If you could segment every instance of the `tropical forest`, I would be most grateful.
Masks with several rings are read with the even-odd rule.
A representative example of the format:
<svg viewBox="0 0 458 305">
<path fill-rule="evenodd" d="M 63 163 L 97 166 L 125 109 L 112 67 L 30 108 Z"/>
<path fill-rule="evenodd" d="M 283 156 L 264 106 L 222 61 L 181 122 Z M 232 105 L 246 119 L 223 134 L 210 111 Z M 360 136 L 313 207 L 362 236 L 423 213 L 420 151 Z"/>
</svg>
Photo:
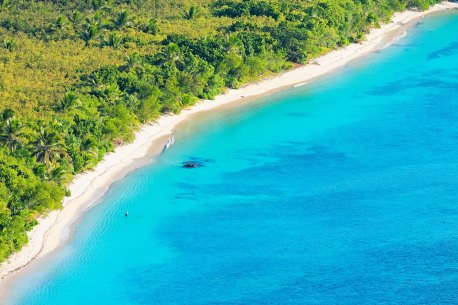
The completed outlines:
<svg viewBox="0 0 458 305">
<path fill-rule="evenodd" d="M 395 12 L 412 8 L 423 10 L 439 1 L 428 0 L 0 0 L 0 263 L 19 250 L 28 242 L 27 234 L 37 223 L 37 219 L 51 211 L 61 208 L 64 197 L 71 195 L 68 186 L 76 174 L 90 170 L 118 146 L 133 141 L 135 133 L 144 124 L 153 122 L 164 114 L 175 114 L 201 100 L 210 100 L 230 88 L 236 88 L 312 61 L 319 56 L 349 44 L 362 42 L 369 30 L 389 21 Z"/>
</svg>

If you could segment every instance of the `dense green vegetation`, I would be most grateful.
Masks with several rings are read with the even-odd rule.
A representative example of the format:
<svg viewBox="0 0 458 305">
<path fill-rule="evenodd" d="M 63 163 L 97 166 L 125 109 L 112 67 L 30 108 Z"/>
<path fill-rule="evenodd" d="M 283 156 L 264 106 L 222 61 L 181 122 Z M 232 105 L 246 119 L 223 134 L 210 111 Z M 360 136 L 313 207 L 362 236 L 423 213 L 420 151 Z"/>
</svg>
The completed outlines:
<svg viewBox="0 0 458 305">
<path fill-rule="evenodd" d="M 423 0 L 174 0 L 0 0 L 0 262 L 27 243 L 27 232 L 36 222 L 36 218 L 50 210 L 59 208 L 67 186 L 73 175 L 93 167 L 118 144 L 132 141 L 134 132 L 142 123 L 154 120 L 163 113 L 177 112 L 201 99 L 211 99 L 228 87 L 234 88 L 251 81 L 292 67 L 339 47 L 362 40 L 369 29 L 389 20 L 394 12 L 414 6 L 424 9 L 437 1 Z"/>
</svg>

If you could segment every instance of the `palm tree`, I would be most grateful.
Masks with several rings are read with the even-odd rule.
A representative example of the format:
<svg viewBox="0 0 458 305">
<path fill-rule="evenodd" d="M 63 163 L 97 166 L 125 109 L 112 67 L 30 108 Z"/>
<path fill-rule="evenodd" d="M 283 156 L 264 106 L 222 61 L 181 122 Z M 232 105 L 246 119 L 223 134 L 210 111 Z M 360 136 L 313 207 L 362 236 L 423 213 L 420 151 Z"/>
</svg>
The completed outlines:
<svg viewBox="0 0 458 305">
<path fill-rule="evenodd" d="M 97 10 L 101 8 L 102 8 L 102 7 L 105 3 L 105 1 L 101 0 L 92 0 L 91 3 L 93 10 Z"/>
<path fill-rule="evenodd" d="M 112 47 L 114 49 L 118 49 L 122 44 L 123 38 L 115 33 L 109 35 L 108 39 L 105 39 L 104 42 L 105 45 L 108 46 Z"/>
<path fill-rule="evenodd" d="M 90 23 L 85 26 L 85 28 L 81 34 L 81 38 L 85 41 L 85 46 L 87 47 L 89 46 L 89 42 L 97 36 L 99 32 L 99 28 L 98 23 L 94 22 L 95 23 Z"/>
<path fill-rule="evenodd" d="M 0 7 L 7 7 L 11 2 L 10 0 L 0 0 Z"/>
<path fill-rule="evenodd" d="M 49 169 L 49 170 L 45 178 L 47 180 L 53 181 L 59 184 L 59 185 L 63 185 L 68 182 L 71 178 L 71 175 L 64 169 L 60 166 L 56 166 L 56 167 Z"/>
<path fill-rule="evenodd" d="M 0 132 L 0 140 L 1 144 L 7 147 L 12 151 L 16 150 L 21 144 L 21 138 L 23 134 L 23 130 L 24 126 L 18 120 L 13 118 L 8 118 Z"/>
<path fill-rule="evenodd" d="M 175 61 L 179 60 L 180 56 L 179 57 L 180 51 L 180 49 L 178 45 L 174 43 L 170 43 L 166 48 L 166 55 L 169 62 L 174 63 L 175 63 Z"/>
<path fill-rule="evenodd" d="M 199 8 L 194 6 L 191 6 L 188 11 L 184 11 L 183 13 L 183 17 L 188 20 L 194 19 L 194 18 L 198 17 L 199 13 Z"/>
<path fill-rule="evenodd" d="M 63 111 L 72 109 L 77 107 L 81 105 L 81 102 L 77 94 L 73 92 L 70 92 L 65 96 L 61 102 L 57 105 L 56 109 L 63 112 Z"/>
<path fill-rule="evenodd" d="M 79 11 L 75 10 L 76 11 L 71 11 L 73 12 L 69 15 L 68 16 L 69 21 L 76 27 L 77 26 L 82 22 L 83 18 L 83 16 Z"/>
<path fill-rule="evenodd" d="M 7 108 L 3 110 L 0 116 L 0 120 L 5 122 L 9 119 L 13 118 L 15 114 L 13 110 L 9 108 Z"/>
<path fill-rule="evenodd" d="M 86 138 L 81 144 L 80 148 L 83 153 L 85 161 L 84 164 L 84 168 L 86 169 L 90 169 L 94 167 L 96 165 L 99 158 L 99 152 L 97 146 L 96 140 L 93 138 Z"/>
<path fill-rule="evenodd" d="M 157 19 L 153 18 L 151 19 L 150 19 L 148 24 L 146 28 L 146 29 L 149 34 L 156 35 L 159 31 L 158 25 L 157 23 Z"/>
<path fill-rule="evenodd" d="M 55 24 L 55 26 L 59 29 L 63 29 L 67 24 L 67 20 L 64 16 L 60 16 L 56 19 Z"/>
<path fill-rule="evenodd" d="M 133 68 L 136 68 L 140 62 L 140 59 L 138 55 L 137 54 L 133 54 L 131 55 L 127 55 L 125 59 L 125 64 L 123 67 L 123 69 L 128 71 Z"/>
<path fill-rule="evenodd" d="M 66 154 L 64 149 L 64 145 L 59 137 L 57 133 L 41 127 L 34 142 L 32 142 L 33 147 L 34 151 L 33 155 L 36 156 L 37 161 L 45 164 L 48 169 L 51 164 L 62 156 Z"/>
<path fill-rule="evenodd" d="M 126 26 L 130 24 L 131 20 L 130 16 L 129 16 L 127 11 L 123 10 L 123 12 L 122 10 L 114 21 L 114 23 L 115 27 L 119 30 Z"/>
</svg>

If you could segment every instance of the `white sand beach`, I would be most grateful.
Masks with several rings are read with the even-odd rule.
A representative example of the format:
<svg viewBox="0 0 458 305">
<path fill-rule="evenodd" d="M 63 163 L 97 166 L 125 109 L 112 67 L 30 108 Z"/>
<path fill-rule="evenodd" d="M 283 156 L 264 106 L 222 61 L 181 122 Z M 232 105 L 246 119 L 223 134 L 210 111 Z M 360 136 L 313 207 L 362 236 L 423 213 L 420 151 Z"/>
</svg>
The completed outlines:
<svg viewBox="0 0 458 305">
<path fill-rule="evenodd" d="M 444 2 L 424 12 L 408 11 L 396 14 L 393 18 L 392 22 L 372 31 L 364 42 L 360 44 L 352 44 L 344 48 L 333 51 L 315 60 L 313 64 L 304 65 L 275 77 L 263 80 L 236 90 L 231 89 L 211 101 L 202 101 L 193 107 L 183 111 L 178 115 L 171 115 L 163 116 L 155 123 L 145 125 L 136 135 L 135 142 L 118 147 L 114 153 L 108 154 L 100 164 L 92 171 L 76 176 L 69 187 L 72 195 L 64 200 L 63 210 L 51 212 L 44 218 L 39 220 L 39 224 L 29 233 L 30 243 L 19 252 L 10 257 L 0 268 L 0 289 L 15 271 L 23 268 L 35 258 L 42 257 L 62 246 L 72 234 L 74 225 L 80 217 L 102 197 L 113 182 L 122 178 L 129 172 L 151 161 L 151 156 L 159 153 L 178 124 L 195 113 L 207 111 L 226 105 L 258 96 L 287 87 L 305 85 L 313 79 L 345 65 L 351 61 L 394 43 L 406 35 L 409 23 L 416 22 L 425 15 L 435 12 L 451 9 L 458 9 L 458 3 Z"/>
</svg>

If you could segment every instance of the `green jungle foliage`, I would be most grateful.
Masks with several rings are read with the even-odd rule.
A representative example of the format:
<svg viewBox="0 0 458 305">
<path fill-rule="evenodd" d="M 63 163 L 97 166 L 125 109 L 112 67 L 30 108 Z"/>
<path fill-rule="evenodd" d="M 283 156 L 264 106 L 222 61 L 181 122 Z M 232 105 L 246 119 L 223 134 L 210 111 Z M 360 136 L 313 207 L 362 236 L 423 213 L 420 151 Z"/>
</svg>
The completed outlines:
<svg viewBox="0 0 458 305">
<path fill-rule="evenodd" d="M 428 0 L 153 0 L 0 0 L 0 262 L 27 243 L 27 233 L 36 223 L 36 218 L 51 210 L 60 208 L 62 199 L 68 192 L 66 188 L 73 175 L 92 168 L 117 145 L 134 140 L 134 132 L 143 123 L 155 120 L 163 113 L 176 113 L 200 99 L 211 99 L 229 87 L 234 88 L 303 63 L 332 50 L 363 39 L 370 29 L 388 21 L 394 12 L 413 6 L 423 9 L 439 1 Z"/>
</svg>

